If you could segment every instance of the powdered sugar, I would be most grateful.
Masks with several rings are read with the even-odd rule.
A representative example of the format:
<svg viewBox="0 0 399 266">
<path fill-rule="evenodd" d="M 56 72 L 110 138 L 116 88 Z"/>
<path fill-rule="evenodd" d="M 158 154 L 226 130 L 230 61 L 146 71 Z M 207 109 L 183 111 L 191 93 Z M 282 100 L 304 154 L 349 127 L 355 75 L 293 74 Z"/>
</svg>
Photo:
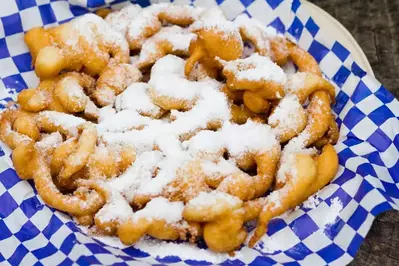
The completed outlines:
<svg viewBox="0 0 399 266">
<path fill-rule="evenodd" d="M 157 197 L 148 202 L 144 208 L 138 211 L 134 214 L 133 219 L 145 218 L 159 220 L 163 220 L 169 223 L 176 223 L 182 219 L 182 214 L 184 206 L 183 202 L 171 202 L 167 199 L 163 197 Z"/>
<path fill-rule="evenodd" d="M 291 129 L 297 129 L 298 125 L 301 121 L 300 116 L 300 112 L 303 108 L 298 99 L 296 95 L 286 95 L 279 103 L 272 113 L 268 119 L 268 124 L 277 125 L 274 129 L 277 135 L 279 135 Z M 295 132 L 298 133 L 300 132 Z"/>
<path fill-rule="evenodd" d="M 142 8 L 137 4 L 129 4 L 129 5 L 116 12 L 113 12 L 106 17 L 105 20 L 110 26 L 112 29 L 117 31 L 125 35 L 127 28 L 130 23 L 138 14 L 141 10 Z"/>
<path fill-rule="evenodd" d="M 238 205 L 242 202 L 239 198 L 226 193 L 215 190 L 214 191 L 208 192 L 202 192 L 196 197 L 190 200 L 187 204 L 191 206 L 195 206 L 197 208 L 210 208 L 214 209 L 219 208 L 226 208 L 226 204 L 230 206 L 236 206 Z"/>
<path fill-rule="evenodd" d="M 286 76 L 284 72 L 277 64 L 272 61 L 269 57 L 261 56 L 257 53 L 256 53 L 244 59 L 239 59 L 227 62 L 225 62 L 224 70 L 234 73 L 237 79 L 243 80 L 260 81 L 273 81 L 281 84 L 285 84 L 286 80 Z"/>
</svg>

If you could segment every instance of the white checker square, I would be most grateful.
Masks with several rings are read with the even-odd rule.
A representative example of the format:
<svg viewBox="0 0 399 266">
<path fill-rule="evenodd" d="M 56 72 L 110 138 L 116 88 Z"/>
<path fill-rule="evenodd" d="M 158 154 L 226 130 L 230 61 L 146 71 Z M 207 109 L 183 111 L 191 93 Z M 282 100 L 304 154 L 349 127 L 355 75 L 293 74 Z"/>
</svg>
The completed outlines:
<svg viewBox="0 0 399 266">
<path fill-rule="evenodd" d="M 14 249 L 9 247 L 18 247 L 21 242 L 13 235 L 9 237 L 9 238 L 1 240 L 0 250 L 0 254 L 6 259 L 10 258 L 13 254 L 14 253 Z"/>
<path fill-rule="evenodd" d="M 39 11 L 39 8 L 36 6 L 29 8 L 22 11 L 21 12 L 21 19 L 24 32 L 35 27 L 43 26 L 43 22 Z"/>
<path fill-rule="evenodd" d="M 35 213 L 30 219 L 33 224 L 41 231 L 43 231 L 46 227 L 48 224 L 48 222 L 53 214 L 48 207 L 44 207 L 41 211 Z"/>
<path fill-rule="evenodd" d="M 296 13 L 296 17 L 301 21 L 303 25 L 305 25 L 310 16 L 309 15 L 308 11 L 304 5 L 302 5 L 297 9 Z"/>
<path fill-rule="evenodd" d="M 29 88 L 36 88 L 38 85 L 40 80 L 39 79 L 33 70 L 29 72 L 20 73 L 23 78 L 25 82 Z"/>
<path fill-rule="evenodd" d="M 49 242 L 47 238 L 41 233 L 39 234 L 33 238 L 24 242 L 24 246 L 29 250 L 31 251 L 44 247 L 49 243 L 47 242 Z"/>
<path fill-rule="evenodd" d="M 60 265 L 62 261 L 64 261 L 67 256 L 63 253 L 63 252 L 59 251 L 48 257 L 41 259 L 41 263 L 44 265 Z M 31 263 L 30 265 L 32 265 Z M 96 256 L 97 258 L 97 255 Z"/>
<path fill-rule="evenodd" d="M 302 49 L 307 50 L 309 49 L 312 43 L 313 39 L 312 35 L 304 28 L 304 29 L 300 38 L 298 42 L 298 44 Z"/>
<path fill-rule="evenodd" d="M 338 71 L 342 65 L 342 63 L 338 57 L 333 53 L 330 52 L 323 58 L 319 65 L 324 74 L 331 80 Z"/>
<path fill-rule="evenodd" d="M 345 164 L 345 167 L 354 172 L 356 171 L 358 166 L 366 162 L 368 162 L 365 158 L 359 157 L 352 157 L 348 159 Z"/>
<path fill-rule="evenodd" d="M 368 142 L 362 142 L 358 144 L 350 147 L 353 152 L 358 155 L 361 156 L 369 154 L 375 151 L 376 149 Z"/>
<path fill-rule="evenodd" d="M 261 22 L 266 25 L 270 24 L 273 20 L 274 16 L 269 15 L 272 13 L 271 7 L 263 0 L 255 0 L 251 5 L 247 7 L 247 11 L 248 11 L 250 15 Z"/>
<path fill-rule="evenodd" d="M 326 263 L 324 259 L 320 257 L 317 253 L 312 253 L 305 257 L 305 259 L 301 261 L 301 266 L 310 266 L 321 265 L 325 265 Z"/>
<path fill-rule="evenodd" d="M 4 194 L 4 192 L 6 192 L 7 191 L 5 187 L 4 187 L 2 183 L 0 183 L 0 196 Z"/>
<path fill-rule="evenodd" d="M 15 0 L 2 0 L 1 3 L 0 13 L 0 17 L 8 16 L 18 12 L 18 7 Z"/>
<path fill-rule="evenodd" d="M 280 263 L 284 263 L 293 262 L 294 260 L 294 259 L 288 256 L 283 253 L 279 253 L 274 255 L 269 255 L 271 259 L 272 259 Z"/>
<path fill-rule="evenodd" d="M 332 243 L 332 241 L 326 236 L 322 230 L 318 230 L 302 241 L 310 250 L 316 252 L 324 248 Z"/>
<path fill-rule="evenodd" d="M 62 21 L 73 17 L 73 15 L 70 9 L 68 2 L 64 1 L 57 1 L 59 2 L 55 2 L 51 3 L 51 6 L 55 15 L 57 21 Z"/>
<path fill-rule="evenodd" d="M 360 78 L 352 74 L 350 74 L 345 82 L 341 88 L 343 92 L 344 92 L 350 97 L 352 96 L 360 80 Z"/>
<path fill-rule="evenodd" d="M 392 199 L 395 204 L 394 206 L 393 204 L 393 207 L 395 210 L 399 210 L 398 205 L 399 207 L 399 199 L 392 198 Z M 399 189 L 399 185 L 396 185 L 398 189 Z"/>
<path fill-rule="evenodd" d="M 68 258 L 74 261 L 78 260 L 82 255 L 86 255 L 87 256 L 91 255 L 90 249 L 89 251 L 88 248 L 83 245 L 74 245 L 74 246 L 68 255 Z"/>
<path fill-rule="evenodd" d="M 284 249 L 288 249 L 300 243 L 300 239 L 295 235 L 289 227 L 284 227 L 283 229 L 275 233 L 272 237 L 274 239 L 278 242 L 284 244 L 282 244 Z"/>
<path fill-rule="evenodd" d="M 15 209 L 10 215 L 4 218 L 3 220 L 7 225 L 8 229 L 14 234 L 18 232 L 27 221 L 29 220 L 20 208 Z"/>
<path fill-rule="evenodd" d="M 123 260 L 117 257 L 112 254 L 96 254 L 95 257 L 99 260 L 102 265 L 112 265 L 114 264 L 123 262 Z"/>
<path fill-rule="evenodd" d="M 1 18 L 0 21 L 0 36 L 2 37 L 6 36 L 5 35 L 3 24 Z"/>
<path fill-rule="evenodd" d="M 55 214 L 63 223 L 65 223 L 69 221 L 71 221 L 71 217 L 67 214 L 63 213 L 59 211 L 56 211 Z"/>
<path fill-rule="evenodd" d="M 29 183 L 25 181 L 26 182 L 19 182 L 11 188 L 10 187 L 9 192 L 12 196 L 15 201 L 19 204 L 21 204 L 23 201 L 24 200 L 29 198 L 35 195 L 32 187 Z"/>
<path fill-rule="evenodd" d="M 242 257 L 240 257 L 240 260 L 247 264 L 251 263 L 257 256 L 262 256 L 262 254 L 255 249 L 249 248 L 247 247 L 249 246 L 245 246 L 240 250 L 240 254 L 242 254 Z"/>
<path fill-rule="evenodd" d="M 189 0 L 175 0 L 173 3 L 181 5 L 190 5 L 191 3 L 191 1 Z"/>
<path fill-rule="evenodd" d="M 297 219 L 298 217 L 302 216 L 305 212 L 299 208 L 297 209 L 292 211 L 288 211 L 279 217 L 283 219 L 287 224 L 289 224 L 293 221 Z"/>
<path fill-rule="evenodd" d="M 226 0 L 219 6 L 227 18 L 227 19 L 231 20 L 235 18 L 238 15 L 242 13 L 245 9 L 244 5 L 238 0 Z"/>
<path fill-rule="evenodd" d="M 194 6 L 206 8 L 210 8 L 218 5 L 217 4 L 214 0 L 197 0 L 193 3 L 194 5 Z"/>
<path fill-rule="evenodd" d="M 382 202 L 386 202 L 386 200 L 380 193 L 380 192 L 375 189 L 373 189 L 366 194 L 361 201 L 360 204 L 363 208 L 370 212 L 372 209 L 374 207 L 382 203 Z"/>
<path fill-rule="evenodd" d="M 319 228 L 323 228 L 326 222 L 326 218 L 324 214 L 329 212 L 330 210 L 329 206 L 324 202 L 321 202 L 318 206 L 318 207 L 309 211 L 308 212 L 307 214 L 309 215 Z"/>
<path fill-rule="evenodd" d="M 378 98 L 373 95 L 371 95 L 367 97 L 360 102 L 356 104 L 356 108 L 357 106 L 363 113 L 367 115 L 378 108 L 384 104 L 378 99 Z"/>
<path fill-rule="evenodd" d="M 364 179 L 368 182 L 374 187 L 377 189 L 378 188 L 379 188 L 383 190 L 385 190 L 384 185 L 383 187 L 382 183 L 379 178 L 376 178 L 370 175 L 367 175 Z M 391 181 L 392 183 L 392 178 Z"/>
<path fill-rule="evenodd" d="M 349 246 L 356 234 L 356 231 L 350 227 L 351 226 L 345 224 L 342 228 L 338 235 L 334 238 L 334 243 L 335 243 L 345 250 L 347 250 Z"/>
<path fill-rule="evenodd" d="M 373 167 L 379 179 L 380 179 L 389 183 L 393 183 L 393 181 L 387 168 L 385 167 L 380 166 L 376 165 L 373 165 Z"/>
<path fill-rule="evenodd" d="M 316 35 L 315 38 L 318 42 L 322 44 L 326 47 L 331 50 L 335 42 L 335 38 L 331 38 L 331 34 L 330 31 L 326 30 L 327 31 L 319 30 Z"/>
<path fill-rule="evenodd" d="M 36 0 L 36 4 L 38 5 L 42 5 L 50 3 L 50 0 Z"/>
<path fill-rule="evenodd" d="M 390 168 L 394 166 L 398 161 L 398 151 L 395 145 L 393 144 L 391 144 L 385 151 L 380 153 L 381 158 L 383 161 L 386 167 Z"/>
<path fill-rule="evenodd" d="M 24 41 L 24 33 L 19 33 L 10 36 L 6 38 L 6 42 L 8 50 L 11 56 L 14 56 L 26 53 L 29 51 Z"/>
<path fill-rule="evenodd" d="M 381 87 L 381 83 L 379 82 L 374 78 L 370 75 L 367 75 L 362 78 L 363 83 L 370 89 L 370 91 L 374 93 L 375 92 Z"/>
<path fill-rule="evenodd" d="M 343 210 L 341 210 L 340 214 L 340 218 L 345 222 L 347 222 L 352 215 L 355 211 L 359 205 L 355 200 L 351 200 Z"/>
<path fill-rule="evenodd" d="M 19 72 L 15 64 L 11 58 L 9 57 L 10 58 L 5 58 L 0 60 L 0 72 L 3 78 L 4 77 L 9 77 L 7 76 L 18 74 Z"/>
<path fill-rule="evenodd" d="M 335 184 L 330 184 L 322 188 L 318 194 L 319 197 L 324 200 L 330 197 L 339 187 L 339 185 Z"/>
<path fill-rule="evenodd" d="M 366 117 L 364 117 L 351 131 L 360 139 L 365 140 L 371 136 L 377 129 L 378 127 L 370 118 Z"/>
<path fill-rule="evenodd" d="M 397 118 L 392 117 L 392 118 L 387 119 L 382 125 L 380 125 L 381 130 L 385 132 L 387 135 L 394 136 L 399 132 L 399 126 Z"/>
<path fill-rule="evenodd" d="M 20 265 L 35 265 L 36 262 L 38 262 L 38 259 L 31 253 L 27 253 L 22 260 L 21 259 Z M 46 265 L 51 265 L 49 264 L 43 264 Z M 51 264 L 54 265 L 56 264 Z"/>
<path fill-rule="evenodd" d="M 363 179 L 360 175 L 356 175 L 356 176 L 344 183 L 341 187 L 346 193 L 352 197 L 354 197 L 358 191 L 358 189 Z"/>
<path fill-rule="evenodd" d="M 385 105 L 396 115 L 394 116 L 399 116 L 399 101 L 395 100 L 394 100 L 389 103 Z"/>
<path fill-rule="evenodd" d="M 73 233 L 66 225 L 62 225 L 51 237 L 50 240 L 53 245 L 58 248 L 60 248 L 62 244 L 65 239 L 69 234 Z"/>
</svg>

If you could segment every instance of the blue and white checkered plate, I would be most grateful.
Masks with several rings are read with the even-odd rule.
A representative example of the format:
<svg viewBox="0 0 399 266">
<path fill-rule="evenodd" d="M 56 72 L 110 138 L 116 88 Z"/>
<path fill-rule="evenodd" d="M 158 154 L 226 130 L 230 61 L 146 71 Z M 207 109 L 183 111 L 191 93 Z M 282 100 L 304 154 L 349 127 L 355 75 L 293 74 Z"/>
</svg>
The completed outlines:
<svg viewBox="0 0 399 266">
<path fill-rule="evenodd" d="M 319 63 L 322 71 L 336 87 L 336 103 L 333 107 L 340 130 L 340 139 L 335 147 L 339 156 L 340 167 L 336 178 L 318 194 L 314 200 L 281 217 L 272 220 L 267 234 L 256 248 L 243 247 L 235 256 L 217 255 L 207 250 L 200 244 L 197 248 L 186 244 L 168 243 L 161 246 L 154 240 L 144 240 L 134 247 L 114 247 L 104 238 L 98 239 L 88 236 L 68 216 L 45 205 L 37 193 L 32 182 L 20 180 L 12 168 L 9 149 L 2 144 L 0 167 L 0 264 L 23 265 L 89 265 L 93 264 L 144 265 L 166 264 L 175 265 L 208 265 L 212 264 L 235 265 L 344 265 L 352 260 L 365 237 L 376 215 L 390 209 L 399 209 L 399 102 L 376 80 L 361 69 L 353 60 L 350 52 L 331 36 L 328 30 L 319 27 L 298 0 L 175 0 L 175 2 L 205 6 L 219 5 L 230 19 L 243 12 L 276 29 L 288 37 L 296 39 L 300 47 L 310 52 Z M 36 86 L 38 82 L 31 65 L 31 57 L 23 41 L 24 32 L 33 27 L 57 25 L 104 5 L 120 8 L 126 1 L 92 0 L 1 0 L 0 15 L 0 102 L 1 109 L 23 89 Z M 151 3 L 147 0 L 137 2 L 145 7 Z"/>
</svg>

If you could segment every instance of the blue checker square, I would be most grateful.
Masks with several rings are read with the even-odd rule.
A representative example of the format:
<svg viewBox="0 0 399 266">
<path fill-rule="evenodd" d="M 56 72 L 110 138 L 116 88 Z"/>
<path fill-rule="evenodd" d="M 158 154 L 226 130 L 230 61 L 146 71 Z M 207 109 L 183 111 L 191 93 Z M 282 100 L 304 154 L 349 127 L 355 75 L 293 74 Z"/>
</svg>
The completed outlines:
<svg viewBox="0 0 399 266">
<path fill-rule="evenodd" d="M 29 251 L 23 244 L 20 244 L 16 249 L 15 251 L 10 258 L 7 259 L 8 262 L 12 265 L 20 265 L 21 262 L 26 255 L 27 253 L 28 255 Z"/>
<path fill-rule="evenodd" d="M 75 262 L 79 265 L 101 265 L 100 261 L 94 256 L 90 255 L 92 256 L 84 256 L 84 255 L 82 256 Z"/>
<path fill-rule="evenodd" d="M 302 23 L 298 18 L 294 18 L 294 20 L 290 27 L 289 27 L 287 31 L 296 39 L 299 39 L 302 34 L 303 29 L 304 27 Z"/>
<path fill-rule="evenodd" d="M 351 68 L 352 73 L 360 78 L 362 78 L 368 74 L 362 69 L 361 68 L 357 63 L 353 62 Z"/>
<path fill-rule="evenodd" d="M 269 266 L 277 264 L 275 263 L 277 262 L 268 257 L 264 257 L 258 256 L 252 262 L 247 265 L 252 266 Z"/>
<path fill-rule="evenodd" d="M 363 223 L 365 221 L 368 214 L 368 212 L 360 205 L 359 205 L 348 221 L 348 225 L 350 225 L 354 230 L 358 230 Z"/>
<path fill-rule="evenodd" d="M 348 169 L 344 169 L 343 173 L 337 178 L 333 181 L 331 182 L 333 183 L 341 186 L 342 185 L 348 181 L 354 178 L 357 175 L 352 171 L 351 171 Z"/>
<path fill-rule="evenodd" d="M 324 234 L 333 241 L 338 234 L 339 234 L 341 230 L 346 224 L 343 220 L 338 217 L 337 217 L 334 223 L 326 225 L 326 226 L 324 229 Z"/>
<path fill-rule="evenodd" d="M 14 170 L 10 168 L 0 174 L 0 181 L 5 188 L 8 189 L 9 189 L 19 182 L 21 182 L 21 181 Z"/>
<path fill-rule="evenodd" d="M 287 262 L 282 264 L 282 265 L 287 266 L 299 266 L 301 265 L 297 262 L 293 261 L 291 262 Z"/>
<path fill-rule="evenodd" d="M 60 247 L 60 251 L 61 251 L 66 255 L 68 255 L 71 251 L 77 242 L 76 236 L 72 233 L 65 237 L 65 238 L 63 242 Z"/>
<path fill-rule="evenodd" d="M 40 260 L 41 259 L 48 257 L 56 253 L 58 250 L 52 243 L 48 242 L 46 246 L 40 248 L 32 251 L 32 253 L 36 258 Z"/>
<path fill-rule="evenodd" d="M 355 127 L 366 115 L 355 106 L 354 107 L 350 109 L 350 110 L 345 117 L 343 121 L 347 128 L 351 129 Z"/>
<path fill-rule="evenodd" d="M 382 125 L 385 121 L 391 118 L 395 117 L 395 116 L 391 110 L 385 105 L 383 105 L 371 112 L 368 116 L 374 123 L 378 126 Z"/>
<path fill-rule="evenodd" d="M 285 26 L 279 18 L 277 18 L 271 22 L 268 26 L 270 26 L 274 28 L 280 33 L 285 33 L 286 29 Z"/>
<path fill-rule="evenodd" d="M 157 257 L 156 260 L 161 263 L 176 263 L 182 261 L 179 257 L 175 256 L 168 256 L 161 258 Z"/>
<path fill-rule="evenodd" d="M 87 0 L 87 7 L 92 8 L 99 7 L 105 5 L 105 0 Z"/>
<path fill-rule="evenodd" d="M 349 100 L 349 97 L 345 92 L 341 91 L 337 94 L 336 98 L 336 102 L 333 107 L 333 109 L 336 114 L 340 114 L 343 109 L 346 105 Z"/>
<path fill-rule="evenodd" d="M 80 16 L 89 12 L 86 8 L 81 7 L 81 6 L 72 5 L 71 4 L 70 9 L 72 13 L 75 17 Z"/>
<path fill-rule="evenodd" d="M 32 63 L 32 58 L 30 54 L 31 53 L 25 53 L 20 55 L 14 56 L 12 58 L 19 71 L 20 72 L 22 73 L 31 71 L 33 70 Z"/>
<path fill-rule="evenodd" d="M 19 10 L 21 11 L 28 8 L 36 6 L 36 0 L 15 0 Z"/>
<path fill-rule="evenodd" d="M 319 42 L 315 40 L 311 43 L 311 45 L 308 51 L 316 60 L 319 64 L 322 60 L 330 51 L 329 49 Z"/>
<path fill-rule="evenodd" d="M 42 18 L 43 24 L 45 25 L 53 23 L 57 21 L 56 17 L 54 13 L 50 4 L 45 4 L 47 5 L 41 5 L 38 7 L 39 9 L 40 14 Z"/>
<path fill-rule="evenodd" d="M 41 233 L 48 239 L 50 239 L 54 233 L 56 233 L 63 224 L 61 220 L 55 215 L 52 215 L 52 216 L 48 224 Z"/>
<path fill-rule="evenodd" d="M 388 169 L 389 173 L 391 174 L 392 178 L 395 181 L 393 182 L 399 183 L 399 161 L 398 159 L 396 163 L 393 167 L 389 168 Z"/>
<path fill-rule="evenodd" d="M 364 163 L 360 165 L 359 165 L 356 171 L 358 174 L 364 177 L 368 175 L 370 175 L 374 177 L 377 177 L 377 175 L 372 165 L 368 163 Z"/>
<path fill-rule="evenodd" d="M 286 251 L 284 251 L 284 254 L 298 261 L 303 259 L 310 254 L 313 253 L 306 245 L 302 243 L 298 243 L 298 244 L 294 246 Z"/>
<path fill-rule="evenodd" d="M 316 253 L 322 257 L 327 263 L 330 263 L 334 261 L 340 257 L 345 253 L 339 246 L 334 243 L 333 243 L 329 245 L 317 252 Z"/>
<path fill-rule="evenodd" d="M 378 151 L 376 151 L 368 154 L 362 155 L 362 157 L 367 159 L 370 163 L 384 167 L 385 167 L 385 165 Z"/>
<path fill-rule="evenodd" d="M 22 242 L 32 239 L 37 236 L 40 232 L 37 228 L 31 221 L 27 221 L 15 235 L 15 237 Z"/>
<path fill-rule="evenodd" d="M 387 150 L 392 143 L 393 142 L 390 138 L 390 137 L 385 134 L 379 127 L 375 132 L 373 132 L 371 136 L 367 139 L 368 142 L 380 152 L 383 152 Z"/>
<path fill-rule="evenodd" d="M 218 5 L 222 4 L 225 0 L 215 0 Z"/>
<path fill-rule="evenodd" d="M 266 0 L 266 1 L 270 6 L 273 10 L 274 9 L 278 7 L 284 0 Z"/>
<path fill-rule="evenodd" d="M 364 99 L 372 94 L 372 93 L 365 83 L 361 80 L 360 80 L 358 84 L 351 97 L 351 99 L 355 104 L 360 102 Z"/>
<path fill-rule="evenodd" d="M 390 103 L 395 100 L 395 98 L 387 89 L 382 86 L 373 94 L 379 99 L 379 100 L 385 104 Z"/>
<path fill-rule="evenodd" d="M 345 165 L 347 160 L 354 157 L 358 157 L 357 156 L 350 148 L 347 148 L 343 150 L 339 153 L 339 164 L 341 165 Z"/>
<path fill-rule="evenodd" d="M 9 51 L 7 47 L 6 39 L 5 38 L 1 38 L 0 41 L 0 59 L 6 58 L 10 57 L 10 55 Z"/>
<path fill-rule="evenodd" d="M 303 240 L 315 232 L 319 229 L 317 225 L 309 215 L 306 213 L 294 220 L 289 226 L 293 232 L 297 235 L 300 240 Z M 306 227 L 303 227 L 304 224 L 306 224 Z"/>
<path fill-rule="evenodd" d="M 345 66 L 341 66 L 339 70 L 337 72 L 333 77 L 332 79 L 340 88 L 345 83 L 351 73 L 349 69 L 348 70 Z"/>
<path fill-rule="evenodd" d="M 334 54 L 343 62 L 347 59 L 350 53 L 348 50 L 337 41 L 336 41 L 331 49 Z"/>
<path fill-rule="evenodd" d="M 300 0 L 294 0 L 292 1 L 291 10 L 295 13 L 296 13 L 301 4 Z"/>
<path fill-rule="evenodd" d="M 14 34 L 23 32 L 22 24 L 20 14 L 18 13 L 16 13 L 14 14 L 8 16 L 2 17 L 1 18 L 3 24 L 4 30 L 6 36 L 9 36 Z"/>
<path fill-rule="evenodd" d="M 2 78 L 2 80 L 6 88 L 13 89 L 17 92 L 19 92 L 28 87 L 21 75 L 17 74 L 6 77 Z"/>
<path fill-rule="evenodd" d="M 100 254 L 102 253 L 107 254 L 111 253 L 108 250 L 101 246 L 97 244 L 93 243 L 89 243 L 87 244 L 86 245 L 86 246 L 89 250 L 95 254 Z"/>
<path fill-rule="evenodd" d="M 12 234 L 11 231 L 10 231 L 4 221 L 5 220 L 0 219 L 0 241 L 8 238 L 13 235 Z"/>
<path fill-rule="evenodd" d="M 255 1 L 253 0 L 240 0 L 241 3 L 246 7 L 247 7 L 253 3 Z"/>
<path fill-rule="evenodd" d="M 310 17 L 306 23 L 305 26 L 306 28 L 313 37 L 317 34 L 320 28 L 319 27 L 314 21 L 311 17 Z"/>
<path fill-rule="evenodd" d="M 21 209 L 28 218 L 32 217 L 34 214 L 43 209 L 44 205 L 38 200 L 36 196 L 29 198 L 24 200 L 20 205 L 20 207 Z"/>
<path fill-rule="evenodd" d="M 14 210 L 18 208 L 18 205 L 8 191 L 5 191 L 0 197 L 0 218 L 5 218 L 9 216 Z"/>
<path fill-rule="evenodd" d="M 279 231 L 287 226 L 287 224 L 284 220 L 279 218 L 276 218 L 271 220 L 268 226 L 268 235 L 272 235 Z"/>
<path fill-rule="evenodd" d="M 189 260 L 184 260 L 185 263 L 189 265 L 197 266 L 206 265 L 212 265 L 212 263 L 204 261 L 205 260 L 197 260 L 191 259 Z"/>
<path fill-rule="evenodd" d="M 376 216 L 383 212 L 387 211 L 392 209 L 392 207 L 388 202 L 384 202 L 382 203 L 381 203 L 374 207 L 370 212 L 373 216 Z"/>
<path fill-rule="evenodd" d="M 349 203 L 352 199 L 352 195 L 351 197 L 343 188 L 340 187 L 325 201 L 329 204 L 327 205 L 331 205 L 333 201 L 333 199 L 338 198 L 342 204 L 343 208 L 345 208 Z"/>
<path fill-rule="evenodd" d="M 366 195 L 373 189 L 374 189 L 368 181 L 363 179 L 361 185 L 360 185 L 358 190 L 354 197 L 354 198 L 359 204 L 361 201 L 364 197 Z"/>
<path fill-rule="evenodd" d="M 363 237 L 356 233 L 356 234 L 353 239 L 349 245 L 348 249 L 347 250 L 349 254 L 353 257 L 355 257 L 357 251 L 360 247 L 364 239 Z"/>
</svg>

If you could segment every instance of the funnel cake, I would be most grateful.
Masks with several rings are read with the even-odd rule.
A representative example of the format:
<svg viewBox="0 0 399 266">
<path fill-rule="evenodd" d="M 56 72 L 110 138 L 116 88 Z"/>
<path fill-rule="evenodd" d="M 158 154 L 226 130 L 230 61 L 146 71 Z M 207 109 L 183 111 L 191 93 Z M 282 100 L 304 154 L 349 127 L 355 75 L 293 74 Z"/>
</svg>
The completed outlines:
<svg viewBox="0 0 399 266">
<path fill-rule="evenodd" d="M 14 168 L 21 179 L 33 179 L 39 195 L 46 204 L 73 216 L 76 222 L 89 227 L 92 233 L 118 237 L 125 245 L 132 245 L 147 235 L 162 240 L 204 241 L 212 251 L 232 253 L 244 243 L 248 235 L 245 223 L 257 219 L 257 227 L 249 242 L 251 248 L 266 232 L 270 220 L 297 206 L 326 185 L 334 178 L 338 168 L 338 158 L 333 146 L 339 137 L 339 130 L 330 106 L 335 100 L 335 87 L 322 74 L 314 58 L 285 37 L 242 14 L 233 22 L 228 21 L 219 8 L 206 9 L 172 4 L 157 4 L 146 8 L 130 5 L 119 11 L 104 10 L 99 13 L 105 20 L 90 13 L 58 27 L 48 29 L 34 28 L 24 37 L 32 54 L 36 72 L 41 80 L 38 86 L 19 92 L 16 105 L 2 112 L 0 120 L 0 139 L 11 148 Z M 281 68 L 289 60 L 293 61 L 299 71 L 290 75 Z M 254 43 L 255 53 L 243 55 L 244 41 Z M 130 49 L 135 57 L 129 62 Z"/>
</svg>

